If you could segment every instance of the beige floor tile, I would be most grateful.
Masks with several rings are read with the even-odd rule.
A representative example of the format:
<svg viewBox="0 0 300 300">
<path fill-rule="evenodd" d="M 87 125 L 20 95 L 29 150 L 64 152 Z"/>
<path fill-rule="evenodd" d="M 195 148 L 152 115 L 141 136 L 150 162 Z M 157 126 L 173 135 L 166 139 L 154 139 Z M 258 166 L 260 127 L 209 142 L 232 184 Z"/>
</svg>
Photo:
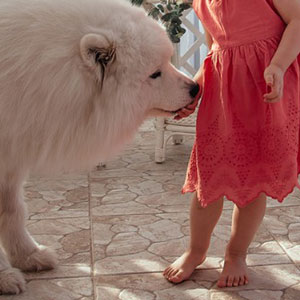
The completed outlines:
<svg viewBox="0 0 300 300">
<path fill-rule="evenodd" d="M 202 300 L 208 299 L 208 290 L 200 284 L 189 281 L 183 283 L 179 285 L 173 285 L 163 278 L 161 274 L 151 273 L 153 274 L 138 274 L 122 276 L 101 276 L 96 278 L 96 300 L 109 300 L 113 299 L 128 300 L 183 300 Z"/>
<path fill-rule="evenodd" d="M 67 175 L 56 178 L 50 178 L 46 177 L 42 178 L 33 178 L 26 183 L 24 196 L 28 208 L 29 218 L 32 219 L 45 219 L 73 217 L 84 217 L 88 216 L 88 203 L 89 199 L 88 192 L 88 177 L 86 173 L 85 175 Z"/>
<path fill-rule="evenodd" d="M 283 207 L 269 208 L 267 214 L 265 218 L 265 223 L 268 230 L 272 233 L 276 240 L 291 259 L 295 264 L 300 264 L 300 209 L 300 205 L 296 206 Z"/>
</svg>

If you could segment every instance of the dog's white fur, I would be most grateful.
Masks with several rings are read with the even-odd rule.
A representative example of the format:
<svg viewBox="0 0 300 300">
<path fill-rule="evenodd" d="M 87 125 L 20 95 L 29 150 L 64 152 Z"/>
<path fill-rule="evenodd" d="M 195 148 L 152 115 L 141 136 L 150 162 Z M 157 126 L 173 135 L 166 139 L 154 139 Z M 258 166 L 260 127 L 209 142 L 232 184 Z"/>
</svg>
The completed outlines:
<svg viewBox="0 0 300 300">
<path fill-rule="evenodd" d="M 21 274 L 16 268 L 23 270 L 39 270 L 53 268 L 57 261 L 49 250 L 36 244 L 24 227 L 24 206 L 22 198 L 22 182 L 31 173 L 39 173 L 75 170 L 90 167 L 107 158 L 121 149 L 125 142 L 128 142 L 147 115 L 175 111 L 187 105 L 193 100 L 190 91 L 194 83 L 172 67 L 169 61 L 172 54 L 172 46 L 162 28 L 145 14 L 143 9 L 131 6 L 126 0 L 10 0 L 0 2 L 0 195 L 0 233 L 1 243 L 5 253 L 0 250 L 0 293 L 18 293 L 24 291 L 24 280 Z M 157 78 L 150 78 L 151 74 L 159 71 Z"/>
</svg>

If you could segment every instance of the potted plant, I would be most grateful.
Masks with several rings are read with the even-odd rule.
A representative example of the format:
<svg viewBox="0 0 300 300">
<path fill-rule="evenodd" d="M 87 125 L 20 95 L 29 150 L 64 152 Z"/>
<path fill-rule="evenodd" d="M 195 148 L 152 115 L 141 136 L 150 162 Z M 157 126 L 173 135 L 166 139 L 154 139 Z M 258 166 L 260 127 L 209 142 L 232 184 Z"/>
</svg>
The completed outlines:
<svg viewBox="0 0 300 300">
<path fill-rule="evenodd" d="M 166 28 L 166 30 L 170 38 L 173 43 L 179 43 L 182 36 L 186 31 L 182 26 L 182 22 L 180 18 L 182 17 L 184 11 L 191 8 L 191 1 L 187 0 L 183 1 L 184 0 L 162 0 L 158 1 L 136 0 L 131 0 L 132 4 L 140 6 L 151 2 L 152 6 L 148 14 L 155 19 L 161 21 Z"/>
</svg>

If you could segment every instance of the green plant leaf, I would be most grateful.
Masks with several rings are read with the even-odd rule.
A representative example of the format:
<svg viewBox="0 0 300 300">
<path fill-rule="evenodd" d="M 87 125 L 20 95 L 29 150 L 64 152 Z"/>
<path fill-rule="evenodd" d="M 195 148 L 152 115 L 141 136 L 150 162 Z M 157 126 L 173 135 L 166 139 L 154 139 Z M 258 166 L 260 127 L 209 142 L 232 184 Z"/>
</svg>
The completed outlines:
<svg viewBox="0 0 300 300">
<path fill-rule="evenodd" d="M 179 38 L 176 36 L 173 35 L 170 37 L 172 42 L 175 43 L 179 43 L 180 42 L 180 38 Z"/>
<path fill-rule="evenodd" d="M 168 13 L 167 13 L 162 16 L 161 19 L 162 21 L 167 22 L 171 21 L 171 20 L 176 14 L 177 13 L 173 11 Z"/>
<path fill-rule="evenodd" d="M 182 16 L 184 11 L 192 7 L 190 4 L 180 2 L 180 3 L 173 2 L 166 0 L 160 0 L 158 4 L 155 4 L 153 8 L 150 10 L 149 15 L 150 16 L 157 20 L 161 20 L 165 27 L 168 34 L 170 38 L 173 43 L 179 43 L 182 36 L 186 31 L 182 26 L 182 20 L 180 19 Z M 147 0 L 131 0 L 132 3 L 139 6 L 143 4 Z"/>
<path fill-rule="evenodd" d="M 164 7 L 162 6 L 164 5 L 158 4 L 157 7 L 163 14 L 165 11 Z"/>
<path fill-rule="evenodd" d="M 178 16 L 174 16 L 171 20 L 171 23 L 180 24 L 178 25 L 182 24 L 182 21 L 181 20 Z"/>
<path fill-rule="evenodd" d="M 160 10 L 158 8 L 154 7 L 155 8 L 151 9 L 150 13 L 149 11 L 149 16 L 151 16 L 155 19 L 158 20 L 159 14 L 160 14 Z"/>
<path fill-rule="evenodd" d="M 141 6 L 143 4 L 144 0 L 131 0 L 132 4 L 137 6 Z"/>
<path fill-rule="evenodd" d="M 189 9 L 191 6 L 190 4 L 186 3 L 181 3 L 180 5 L 179 3 L 179 8 L 185 10 Z"/>
<path fill-rule="evenodd" d="M 186 29 L 180 26 L 179 28 L 179 32 L 183 35 L 186 31 Z"/>
<path fill-rule="evenodd" d="M 167 7 L 168 11 L 172 11 L 173 8 L 171 4 L 169 2 L 166 7 Z"/>
</svg>

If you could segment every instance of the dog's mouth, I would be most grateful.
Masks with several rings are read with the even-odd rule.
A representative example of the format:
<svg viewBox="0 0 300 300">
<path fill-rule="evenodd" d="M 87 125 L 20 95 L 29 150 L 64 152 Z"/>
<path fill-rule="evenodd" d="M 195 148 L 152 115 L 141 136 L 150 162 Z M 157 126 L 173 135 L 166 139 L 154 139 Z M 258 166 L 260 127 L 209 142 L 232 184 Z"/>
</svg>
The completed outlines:
<svg viewBox="0 0 300 300">
<path fill-rule="evenodd" d="M 148 114 L 149 116 L 156 117 L 160 116 L 165 117 L 173 117 L 184 108 L 193 103 L 196 100 L 192 100 L 191 102 L 186 105 L 186 106 L 173 111 L 170 111 L 158 108 L 151 109 L 149 113 Z"/>
<path fill-rule="evenodd" d="M 160 109 L 156 109 L 164 113 L 176 114 L 183 108 L 178 109 L 173 111 L 171 111 Z"/>
<path fill-rule="evenodd" d="M 163 110 L 165 109 L 153 108 L 155 109 L 151 109 L 148 113 L 148 116 L 153 117 L 173 117 L 182 109 L 180 109 L 173 111 Z"/>
</svg>

